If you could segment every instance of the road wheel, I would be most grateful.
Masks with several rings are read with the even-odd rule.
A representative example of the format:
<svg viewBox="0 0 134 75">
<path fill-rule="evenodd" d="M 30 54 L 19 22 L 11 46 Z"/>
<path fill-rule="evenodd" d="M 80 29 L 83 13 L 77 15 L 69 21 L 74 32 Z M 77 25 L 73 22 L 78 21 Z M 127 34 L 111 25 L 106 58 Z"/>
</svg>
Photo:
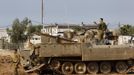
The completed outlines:
<svg viewBox="0 0 134 75">
<path fill-rule="evenodd" d="M 57 69 L 61 68 L 60 67 L 60 61 L 56 60 L 52 60 L 50 64 L 52 68 Z"/>
<path fill-rule="evenodd" d="M 128 67 L 126 63 L 124 62 L 117 62 L 115 68 L 116 66 L 116 71 L 119 73 L 125 73 L 127 71 Z"/>
<path fill-rule="evenodd" d="M 99 71 L 99 68 L 97 63 L 96 62 L 92 62 L 87 65 L 87 69 L 88 73 L 95 74 Z"/>
<path fill-rule="evenodd" d="M 105 73 L 103 74 L 107 74 L 111 72 L 111 64 L 108 62 L 102 62 L 100 65 L 100 72 Z"/>
<path fill-rule="evenodd" d="M 76 63 L 75 66 L 75 72 L 78 74 L 84 74 L 86 71 L 86 67 L 85 63 L 81 63 L 83 62 L 80 63 Z"/>
<path fill-rule="evenodd" d="M 61 69 L 64 74 L 72 74 L 73 72 L 73 64 L 70 62 L 64 62 L 62 65 Z"/>
</svg>

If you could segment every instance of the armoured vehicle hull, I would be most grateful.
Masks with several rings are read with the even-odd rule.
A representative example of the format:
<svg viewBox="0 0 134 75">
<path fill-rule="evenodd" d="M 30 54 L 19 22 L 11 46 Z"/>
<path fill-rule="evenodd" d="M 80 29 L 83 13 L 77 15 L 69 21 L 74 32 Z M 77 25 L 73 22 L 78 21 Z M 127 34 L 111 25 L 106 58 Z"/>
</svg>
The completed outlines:
<svg viewBox="0 0 134 75">
<path fill-rule="evenodd" d="M 48 66 L 57 71 L 59 71 L 64 74 L 98 74 L 96 73 L 108 74 L 112 72 L 112 73 L 114 72 L 124 74 L 128 73 L 132 68 L 133 70 L 134 62 L 134 46 L 128 45 L 92 45 L 88 43 L 77 43 L 74 41 L 63 39 L 58 37 L 48 36 L 50 35 L 44 36 L 43 34 L 42 42 L 39 46 L 37 50 L 35 48 L 34 53 L 38 57 L 40 61 L 39 63 Z M 45 69 L 47 68 L 43 68 L 41 70 Z M 41 65 L 40 69 L 42 67 Z"/>
<path fill-rule="evenodd" d="M 59 70 L 63 73 L 66 74 L 70 74 L 74 73 L 78 74 L 82 74 L 86 73 L 95 74 L 100 72 L 101 73 L 107 74 L 113 71 L 115 72 L 122 73 L 126 73 L 129 69 L 134 63 L 133 61 L 134 57 L 134 47 L 125 45 L 124 46 L 118 45 L 99 45 L 91 46 L 90 44 L 86 44 L 70 43 L 59 44 L 53 43 L 54 44 L 50 43 L 52 44 L 41 44 L 40 46 L 39 53 L 39 57 L 42 58 L 51 58 L 51 67 L 52 67 Z"/>
<path fill-rule="evenodd" d="M 104 60 L 123 60 L 134 59 L 134 48 L 129 46 L 123 45 L 125 46 L 117 45 L 110 45 L 112 46 L 108 45 L 93 46 L 86 44 L 75 44 L 71 43 L 73 44 L 45 44 L 41 45 L 39 56 L 40 57 L 81 57 L 81 60 L 84 61 L 94 61 L 99 60 L 97 61 Z"/>
</svg>

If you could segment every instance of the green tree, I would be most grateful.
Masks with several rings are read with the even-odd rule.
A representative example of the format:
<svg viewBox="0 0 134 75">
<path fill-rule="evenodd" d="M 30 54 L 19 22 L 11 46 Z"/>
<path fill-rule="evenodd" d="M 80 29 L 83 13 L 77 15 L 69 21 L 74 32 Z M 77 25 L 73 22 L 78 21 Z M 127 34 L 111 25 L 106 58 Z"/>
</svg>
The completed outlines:
<svg viewBox="0 0 134 75">
<path fill-rule="evenodd" d="M 13 22 L 12 26 L 12 30 L 10 30 L 11 32 L 10 33 L 11 37 L 11 41 L 14 43 L 21 43 L 25 41 L 26 39 L 26 37 L 24 33 L 25 31 L 25 26 L 24 25 L 20 23 L 19 19 L 15 19 Z"/>
<path fill-rule="evenodd" d="M 41 33 L 41 29 L 44 27 L 41 25 L 34 25 L 30 24 L 27 29 L 27 35 L 30 36 L 34 33 Z"/>
<path fill-rule="evenodd" d="M 12 30 L 8 28 L 6 30 L 8 35 L 11 36 L 12 32 Z"/>
<path fill-rule="evenodd" d="M 21 20 L 21 24 L 24 24 L 22 25 L 27 26 L 30 22 L 31 24 L 31 20 L 29 20 L 26 16 L 23 20 L 22 22 Z"/>
<path fill-rule="evenodd" d="M 43 28 L 43 25 L 36 25 L 35 28 L 35 32 L 40 33 L 41 33 L 41 29 Z"/>
<path fill-rule="evenodd" d="M 128 24 L 126 25 L 122 25 L 124 26 L 120 27 L 120 31 L 121 35 L 133 35 L 134 33 L 134 26 Z"/>
<path fill-rule="evenodd" d="M 11 42 L 14 43 L 22 43 L 26 41 L 27 39 L 31 39 L 29 38 L 33 35 L 32 34 L 36 32 L 39 33 L 42 31 L 40 30 L 44 27 L 41 25 L 32 25 L 31 19 L 30 21 L 27 17 L 25 18 L 20 22 L 18 18 L 14 20 L 12 25 L 12 29 L 7 28 L 7 32 L 11 38 Z"/>
<path fill-rule="evenodd" d="M 30 21 L 27 17 L 25 18 L 21 21 L 21 25 L 23 25 L 23 27 L 22 27 L 24 31 L 27 31 L 27 28 L 30 23 L 31 25 L 31 19 Z"/>
</svg>

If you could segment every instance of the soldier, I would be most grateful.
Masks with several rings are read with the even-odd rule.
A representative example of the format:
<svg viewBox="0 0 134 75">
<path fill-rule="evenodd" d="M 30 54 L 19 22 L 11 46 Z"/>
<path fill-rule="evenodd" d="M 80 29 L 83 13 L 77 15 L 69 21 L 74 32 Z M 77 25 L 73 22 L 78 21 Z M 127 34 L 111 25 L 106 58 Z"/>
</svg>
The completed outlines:
<svg viewBox="0 0 134 75">
<path fill-rule="evenodd" d="M 17 51 L 17 49 L 14 49 L 14 55 L 13 59 L 14 71 L 14 75 L 18 75 L 18 70 L 20 63 L 20 55 Z"/>
<path fill-rule="evenodd" d="M 99 25 L 98 29 L 104 31 L 108 30 L 107 29 L 107 26 L 105 22 L 104 23 L 103 18 L 100 18 L 100 23 L 97 25 Z"/>
<path fill-rule="evenodd" d="M 36 46 L 33 45 L 30 53 L 31 65 L 34 66 L 36 65 L 38 58 L 39 54 L 38 50 L 39 51 L 40 46 L 36 45 Z"/>
<path fill-rule="evenodd" d="M 106 24 L 103 20 L 103 18 L 100 18 L 100 22 L 98 24 L 98 40 L 101 41 L 102 41 L 104 34 L 104 33 L 107 29 L 107 25 Z"/>
</svg>

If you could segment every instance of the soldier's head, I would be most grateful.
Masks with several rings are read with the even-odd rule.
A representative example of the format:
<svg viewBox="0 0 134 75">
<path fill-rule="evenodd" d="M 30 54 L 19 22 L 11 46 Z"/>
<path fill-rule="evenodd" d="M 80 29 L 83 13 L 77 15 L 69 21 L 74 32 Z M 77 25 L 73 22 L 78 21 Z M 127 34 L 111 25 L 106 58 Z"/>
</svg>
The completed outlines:
<svg viewBox="0 0 134 75">
<path fill-rule="evenodd" d="M 17 53 L 17 49 L 14 49 L 14 53 Z"/>
<path fill-rule="evenodd" d="M 101 21 L 103 21 L 103 18 L 100 18 Z"/>
<path fill-rule="evenodd" d="M 100 22 L 103 22 L 103 18 L 100 18 Z"/>
</svg>

